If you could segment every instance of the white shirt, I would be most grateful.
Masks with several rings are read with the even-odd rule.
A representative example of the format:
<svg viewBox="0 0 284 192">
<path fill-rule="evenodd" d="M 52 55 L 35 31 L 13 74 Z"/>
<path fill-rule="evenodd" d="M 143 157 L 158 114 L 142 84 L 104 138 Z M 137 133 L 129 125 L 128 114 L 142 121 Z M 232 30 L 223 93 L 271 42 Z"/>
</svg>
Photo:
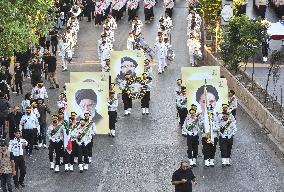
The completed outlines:
<svg viewBox="0 0 284 192">
<path fill-rule="evenodd" d="M 154 48 L 154 50 L 158 59 L 162 59 L 166 57 L 167 53 L 167 48 L 164 42 L 156 42 Z"/>
<path fill-rule="evenodd" d="M 40 88 L 40 87 L 37 86 L 33 88 L 31 94 L 32 94 L 32 98 L 35 99 L 41 98 L 42 99 L 48 99 L 48 97 L 46 89 L 44 86 Z"/>
<path fill-rule="evenodd" d="M 12 140 L 10 140 L 9 145 L 9 149 L 8 147 L 9 153 L 10 151 L 13 155 L 14 156 L 22 156 L 23 154 L 23 147 L 28 145 L 28 142 L 24 139 L 21 138 L 17 139 L 16 137 Z"/>
<path fill-rule="evenodd" d="M 52 123 L 48 128 L 47 133 L 47 134 L 49 138 L 49 140 L 53 141 L 51 142 L 56 142 L 63 141 L 63 129 L 64 125 L 62 124 L 54 126 Z M 58 130 L 55 133 L 51 131 L 55 130 L 56 129 Z"/>
<path fill-rule="evenodd" d="M 38 120 L 35 116 L 30 114 L 31 115 L 24 114 L 26 115 L 23 115 L 20 121 L 19 128 L 22 132 L 23 129 L 32 129 L 37 128 L 39 133 L 40 129 L 40 126 Z"/>
</svg>

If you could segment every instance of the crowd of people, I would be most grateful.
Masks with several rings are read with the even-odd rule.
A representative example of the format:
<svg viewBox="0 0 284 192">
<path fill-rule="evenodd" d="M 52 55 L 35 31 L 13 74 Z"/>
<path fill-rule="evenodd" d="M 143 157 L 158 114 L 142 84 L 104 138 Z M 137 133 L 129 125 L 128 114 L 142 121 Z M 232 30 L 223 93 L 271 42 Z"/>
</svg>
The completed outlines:
<svg viewBox="0 0 284 192">
<path fill-rule="evenodd" d="M 175 55 L 171 43 L 171 35 L 174 0 L 164 0 L 165 15 L 159 18 L 158 33 L 155 45 L 152 50 L 142 37 L 143 24 L 137 15 L 139 7 L 139 0 L 119 0 L 113 1 L 109 0 L 94 2 L 90 0 L 79 0 L 69 1 L 56 1 L 57 13 L 56 26 L 45 35 L 40 37 L 37 45 L 28 49 L 23 53 L 15 53 L 14 61 L 15 65 L 12 75 L 9 71 L 12 60 L 8 57 L 1 58 L 0 83 L 1 88 L 0 97 L 0 116 L 1 138 L 9 138 L 9 144 L 6 140 L 1 143 L 1 150 L 5 155 L 1 160 L 1 166 L 8 167 L 3 178 L 2 190 L 6 189 L 6 184 L 11 192 L 11 176 L 13 176 L 14 183 L 16 188 L 25 187 L 24 181 L 26 172 L 24 150 L 29 157 L 33 155 L 35 149 L 48 148 L 50 167 L 57 174 L 60 170 L 60 164 L 64 165 L 64 172 L 73 172 L 76 162 L 81 173 L 88 169 L 92 159 L 93 137 L 96 133 L 97 115 L 93 110 L 85 110 L 84 114 L 79 115 L 75 111 L 68 115 L 66 111 L 67 100 L 65 92 L 60 93 L 57 103 L 57 109 L 55 113 L 50 110 L 48 92 L 43 80 L 49 80 L 50 85 L 49 89 L 59 89 L 59 84 L 56 77 L 57 61 L 57 52 L 60 59 L 62 71 L 67 71 L 74 54 L 77 43 L 77 37 L 79 30 L 79 23 L 86 15 L 88 23 L 95 19 L 95 25 L 102 25 L 103 31 L 98 42 L 98 54 L 101 64 L 101 71 L 110 72 L 110 56 L 115 40 L 115 31 L 119 22 L 128 10 L 128 17 L 131 27 L 127 41 L 127 50 L 143 50 L 145 55 L 144 66 L 144 72 L 141 77 L 135 77 L 127 71 L 123 74 L 123 78 L 119 82 L 110 83 L 108 103 L 107 101 L 109 120 L 109 136 L 114 137 L 117 119 L 118 98 L 114 88 L 118 85 L 122 92 L 122 101 L 124 105 L 124 116 L 130 116 L 132 107 L 132 100 L 137 99 L 141 100 L 141 107 L 142 115 L 150 115 L 150 94 L 152 87 L 153 72 L 150 63 L 155 59 L 158 64 L 158 73 L 162 74 L 174 59 Z M 235 123 L 236 99 L 232 94 L 229 106 L 224 104 L 224 110 L 219 114 L 212 112 L 212 118 L 216 123 L 218 129 L 214 130 L 214 141 L 208 141 L 208 136 L 204 134 L 202 140 L 205 166 L 214 166 L 214 158 L 218 137 L 223 165 L 230 165 L 230 158 L 233 139 L 236 129 Z M 195 166 L 198 150 L 199 136 L 204 130 L 203 114 L 197 114 L 194 105 L 188 111 L 186 101 L 186 93 L 179 78 L 177 92 L 177 107 L 183 135 L 187 137 L 189 162 L 191 166 Z M 188 42 L 190 58 L 194 54 L 200 56 L 200 45 L 199 41 L 201 20 L 197 12 L 191 11 L 187 18 L 188 22 Z M 145 25 L 154 19 L 154 12 L 155 0 L 144 0 Z M 9 102 L 11 90 L 19 95 L 25 94 L 21 104 L 12 107 Z M 76 102 L 83 108 L 88 108 L 85 101 L 89 99 L 84 93 L 76 95 Z M 32 88 L 30 92 L 23 89 L 23 82 L 31 78 Z M 134 62 L 129 58 L 125 57 L 124 62 Z M 197 64 L 194 59 L 190 59 L 193 66 Z M 47 114 L 51 114 L 51 124 L 48 120 Z"/>
</svg>

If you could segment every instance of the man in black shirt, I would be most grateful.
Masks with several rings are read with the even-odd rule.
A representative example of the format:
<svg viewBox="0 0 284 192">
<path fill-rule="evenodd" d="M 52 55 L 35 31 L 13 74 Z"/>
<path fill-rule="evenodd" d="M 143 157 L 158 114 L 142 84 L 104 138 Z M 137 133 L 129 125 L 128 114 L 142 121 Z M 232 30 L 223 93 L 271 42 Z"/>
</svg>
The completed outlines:
<svg viewBox="0 0 284 192">
<path fill-rule="evenodd" d="M 187 161 L 183 160 L 182 162 L 181 160 L 181 167 L 173 173 L 172 178 L 172 185 L 175 185 L 175 192 L 192 192 L 192 183 L 193 181 L 196 185 L 197 183 L 195 177 L 191 169 L 190 169 L 188 164 Z"/>
<path fill-rule="evenodd" d="M 16 88 L 17 95 L 19 95 L 19 88 L 21 92 L 22 95 L 23 93 L 22 83 L 23 79 L 22 68 L 21 69 L 20 63 L 15 63 L 15 67 L 14 71 L 15 71 L 14 75 L 14 79 Z"/>
<path fill-rule="evenodd" d="M 38 110 L 40 115 L 39 120 L 40 127 L 39 146 L 40 147 L 41 147 L 43 143 L 43 147 L 46 148 L 47 148 L 46 143 L 46 134 L 47 128 L 46 117 L 46 113 L 49 113 L 50 115 L 50 110 L 47 106 L 47 105 L 43 103 L 43 99 L 40 98 L 37 100 L 38 104 Z"/>
<path fill-rule="evenodd" d="M 9 113 L 7 118 L 9 130 L 9 137 L 11 141 L 14 137 L 14 134 L 15 130 L 19 129 L 19 127 L 20 121 L 23 115 L 19 106 L 15 106 L 13 110 Z"/>
<path fill-rule="evenodd" d="M 53 56 L 49 55 L 49 56 L 44 57 L 44 61 L 47 66 L 48 76 L 50 84 L 50 89 L 59 88 L 59 85 L 56 78 L 56 73 L 57 61 L 55 56 Z"/>
</svg>

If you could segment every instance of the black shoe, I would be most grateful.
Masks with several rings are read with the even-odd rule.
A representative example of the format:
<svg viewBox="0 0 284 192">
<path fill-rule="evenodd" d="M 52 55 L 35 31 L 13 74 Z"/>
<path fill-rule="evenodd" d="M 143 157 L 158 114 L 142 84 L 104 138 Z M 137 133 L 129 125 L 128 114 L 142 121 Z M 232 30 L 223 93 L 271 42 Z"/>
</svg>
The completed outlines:
<svg viewBox="0 0 284 192">
<path fill-rule="evenodd" d="M 35 150 L 39 150 L 39 149 L 36 145 L 34 148 Z"/>
<path fill-rule="evenodd" d="M 55 89 L 53 86 L 51 87 L 48 88 L 50 89 Z"/>
<path fill-rule="evenodd" d="M 60 85 L 56 84 L 56 88 L 59 88 L 59 86 Z"/>
<path fill-rule="evenodd" d="M 80 173 L 83 173 L 83 170 L 80 170 Z"/>
</svg>

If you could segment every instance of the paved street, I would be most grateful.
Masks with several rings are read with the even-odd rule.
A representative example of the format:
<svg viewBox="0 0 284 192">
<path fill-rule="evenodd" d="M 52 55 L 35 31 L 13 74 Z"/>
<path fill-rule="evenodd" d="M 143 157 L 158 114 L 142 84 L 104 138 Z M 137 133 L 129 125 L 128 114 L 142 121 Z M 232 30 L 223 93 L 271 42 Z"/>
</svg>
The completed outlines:
<svg viewBox="0 0 284 192">
<path fill-rule="evenodd" d="M 176 117 L 175 100 L 175 80 L 180 77 L 180 67 L 189 65 L 188 51 L 186 44 L 186 20 L 187 12 L 185 6 L 185 1 L 176 0 L 173 23 L 175 27 L 172 33 L 172 42 L 177 58 L 164 74 L 158 76 L 156 65 L 154 71 L 153 89 L 151 93 L 150 116 L 142 116 L 139 101 L 133 103 L 133 112 L 130 116 L 124 117 L 121 99 L 119 104 L 117 130 L 117 136 L 113 138 L 99 135 L 95 135 L 93 161 L 88 171 L 80 174 L 76 165 L 74 173 L 64 173 L 61 166 L 61 172 L 57 174 L 49 170 L 48 150 L 35 151 L 35 155 L 31 157 L 26 157 L 27 169 L 26 183 L 27 187 L 21 191 L 34 192 L 138 192 L 170 192 L 175 190 L 170 181 L 172 174 L 179 166 L 180 160 L 187 159 L 186 139 L 181 136 Z M 194 191 L 209 192 L 231 191 L 236 192 L 250 192 L 254 191 L 265 192 L 281 192 L 284 188 L 284 165 L 283 154 L 278 153 L 275 146 L 261 130 L 243 110 L 238 110 L 237 124 L 238 130 L 234 140 L 232 163 L 231 167 L 222 168 L 219 147 L 217 151 L 215 168 L 204 169 L 203 164 L 201 146 L 199 151 L 198 166 L 192 170 L 198 179 L 198 185 L 194 186 Z M 93 22 L 88 24 L 86 20 L 80 23 L 79 44 L 74 60 L 69 69 L 73 71 L 99 71 L 100 67 L 97 63 L 97 42 L 103 27 L 95 27 Z M 153 47 L 157 31 L 158 17 L 162 14 L 163 8 L 160 1 L 155 7 L 155 22 L 143 26 L 143 34 L 146 41 Z M 121 50 L 126 49 L 126 41 L 130 26 L 125 19 L 118 24 L 118 28 L 115 32 L 115 39 L 114 50 Z M 56 108 L 55 104 L 60 90 L 49 90 L 50 104 L 53 112 Z M 69 80 L 69 72 L 62 73 L 58 64 L 58 75 L 61 85 Z M 11 97 L 14 104 L 18 103 L 22 100 L 22 96 L 15 96 Z M 144 21 L 143 7 L 140 3 L 140 18 Z M 29 82 L 25 84 L 25 90 L 31 90 Z"/>
<path fill-rule="evenodd" d="M 280 104 L 281 102 L 281 86 L 283 89 L 284 81 L 284 73 L 283 66 L 280 70 L 280 78 L 276 84 L 275 85 L 275 92 L 274 89 L 274 84 L 271 75 L 271 79 L 269 83 L 269 87 L 268 91 L 271 95 L 275 95 L 274 97 L 275 99 L 277 95 L 277 100 Z M 267 77 L 268 71 L 268 66 L 263 63 L 262 64 L 255 68 L 255 78 L 256 82 L 264 88 L 265 88 L 266 84 Z M 270 40 L 269 45 L 270 47 L 269 54 L 271 54 L 273 50 L 278 50 L 284 52 L 284 46 L 280 46 L 282 44 L 280 40 L 276 41 L 274 40 Z M 277 18 L 275 13 L 272 7 L 268 7 L 267 11 L 266 12 L 266 17 L 269 21 L 274 23 L 279 21 L 279 18 Z M 256 18 L 257 16 L 254 10 L 253 9 L 252 0 L 248 2 L 247 9 L 247 15 L 251 18 Z M 247 72 L 252 75 L 252 65 L 248 65 Z M 258 62 L 262 62 L 262 56 L 258 58 L 257 57 Z M 284 103 L 284 99 L 283 97 L 283 101 Z"/>
</svg>

